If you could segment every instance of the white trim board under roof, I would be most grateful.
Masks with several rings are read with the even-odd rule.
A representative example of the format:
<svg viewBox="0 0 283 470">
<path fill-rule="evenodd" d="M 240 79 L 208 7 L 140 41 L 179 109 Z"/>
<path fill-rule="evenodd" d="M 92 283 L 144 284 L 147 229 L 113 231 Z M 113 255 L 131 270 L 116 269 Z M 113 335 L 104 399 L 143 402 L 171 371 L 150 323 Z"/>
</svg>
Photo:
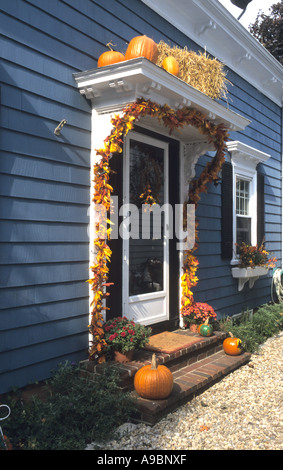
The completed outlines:
<svg viewBox="0 0 283 470">
<path fill-rule="evenodd" d="M 282 107 L 283 95 L 283 67 L 241 24 L 218 0 L 142 0 L 145 4 L 203 48 L 206 48 L 207 52 L 218 59 L 278 105 Z"/>
<path fill-rule="evenodd" d="M 224 124 L 230 132 L 242 130 L 251 122 L 238 114 L 226 108 L 203 93 L 144 58 L 137 58 L 104 67 L 98 68 L 83 72 L 75 73 L 74 76 L 81 94 L 92 101 L 92 105 L 98 114 L 117 112 L 129 103 L 133 102 L 138 98 L 150 99 L 160 105 L 166 104 L 175 109 L 184 105 L 198 110 L 205 114 L 210 121 L 216 124 Z M 182 141 L 191 140 L 193 129 L 183 128 L 178 135 Z"/>
</svg>

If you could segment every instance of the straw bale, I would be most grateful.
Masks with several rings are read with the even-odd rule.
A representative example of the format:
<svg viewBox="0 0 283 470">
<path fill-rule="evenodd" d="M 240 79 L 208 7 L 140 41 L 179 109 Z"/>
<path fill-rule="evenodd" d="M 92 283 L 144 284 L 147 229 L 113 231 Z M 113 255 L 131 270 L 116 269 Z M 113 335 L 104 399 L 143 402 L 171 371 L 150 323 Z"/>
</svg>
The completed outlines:
<svg viewBox="0 0 283 470">
<path fill-rule="evenodd" d="M 176 46 L 172 47 L 162 41 L 158 45 L 159 55 L 157 65 L 161 66 L 162 62 L 165 57 L 172 56 L 179 62 L 179 78 L 200 91 L 207 95 L 213 99 L 225 98 L 227 101 L 227 83 L 226 72 L 224 69 L 224 65 L 218 60 L 214 58 L 210 58 L 206 52 L 199 52 L 198 54 L 193 51 L 189 51 L 186 47 L 182 49 Z"/>
</svg>

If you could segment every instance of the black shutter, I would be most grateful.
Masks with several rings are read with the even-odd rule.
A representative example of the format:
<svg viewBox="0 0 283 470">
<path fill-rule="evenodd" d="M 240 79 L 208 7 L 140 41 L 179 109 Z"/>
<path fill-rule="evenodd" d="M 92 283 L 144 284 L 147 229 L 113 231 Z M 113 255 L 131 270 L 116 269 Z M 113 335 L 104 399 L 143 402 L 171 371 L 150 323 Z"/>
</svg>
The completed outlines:
<svg viewBox="0 0 283 470">
<path fill-rule="evenodd" d="M 225 162 L 222 167 L 222 218 L 221 222 L 222 226 L 222 259 L 232 259 L 233 251 L 233 173 L 232 164 L 228 162 Z"/>
<path fill-rule="evenodd" d="M 264 175 L 258 172 L 257 175 L 257 242 L 259 245 L 263 242 L 265 234 L 264 223 L 265 225 L 264 210 Z"/>
</svg>

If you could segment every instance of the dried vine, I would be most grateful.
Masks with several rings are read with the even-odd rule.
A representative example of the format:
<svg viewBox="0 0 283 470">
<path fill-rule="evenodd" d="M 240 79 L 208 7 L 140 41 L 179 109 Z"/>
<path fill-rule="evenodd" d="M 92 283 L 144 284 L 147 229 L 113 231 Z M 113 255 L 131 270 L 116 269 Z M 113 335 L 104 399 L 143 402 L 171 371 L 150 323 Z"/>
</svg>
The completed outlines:
<svg viewBox="0 0 283 470">
<path fill-rule="evenodd" d="M 191 185 L 187 203 L 198 205 L 200 194 L 206 190 L 208 184 L 217 178 L 224 160 L 224 152 L 228 135 L 226 128 L 222 124 L 218 125 L 213 124 L 200 111 L 186 107 L 179 109 L 175 111 L 167 105 L 162 106 L 149 100 L 141 98 L 125 107 L 121 116 L 117 114 L 112 120 L 113 129 L 104 142 L 104 147 L 96 151 L 101 158 L 94 166 L 94 192 L 93 201 L 103 206 L 108 213 L 111 208 L 111 196 L 113 189 L 109 183 L 111 171 L 109 162 L 113 153 L 122 153 L 123 139 L 134 126 L 136 120 L 145 116 L 157 117 L 162 124 L 169 129 L 170 135 L 173 130 L 190 125 L 198 128 L 200 133 L 208 136 L 209 142 L 213 143 L 216 150 L 216 155 L 206 166 L 201 174 Z M 96 249 L 96 263 L 91 268 L 93 275 L 89 281 L 93 294 L 90 330 L 93 337 L 93 343 L 88 355 L 91 360 L 96 359 L 100 362 L 105 361 L 106 343 L 104 337 L 102 310 L 107 309 L 103 302 L 108 294 L 105 288 L 111 284 L 107 282 L 109 271 L 108 264 L 112 254 L 106 240 L 110 240 L 111 228 L 103 227 L 98 218 L 96 225 L 96 232 L 97 236 L 94 242 Z M 197 283 L 196 273 L 198 261 L 194 253 L 197 247 L 196 243 L 192 250 L 188 250 L 184 254 L 183 273 L 181 281 L 182 293 L 182 310 L 189 306 L 193 300 L 193 294 L 191 290 Z M 143 199 L 153 203 L 152 194 L 143 194 Z"/>
</svg>

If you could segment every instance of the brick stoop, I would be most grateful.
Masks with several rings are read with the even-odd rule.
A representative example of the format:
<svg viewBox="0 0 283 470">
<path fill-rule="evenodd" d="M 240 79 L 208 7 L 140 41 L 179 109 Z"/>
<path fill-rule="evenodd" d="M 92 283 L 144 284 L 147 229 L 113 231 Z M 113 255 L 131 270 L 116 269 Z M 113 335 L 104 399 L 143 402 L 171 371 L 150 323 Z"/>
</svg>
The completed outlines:
<svg viewBox="0 0 283 470">
<path fill-rule="evenodd" d="M 134 374 L 143 366 L 151 363 L 152 352 L 144 350 L 137 351 L 132 362 L 124 364 L 112 363 L 119 369 L 121 380 L 121 387 L 125 390 L 130 391 L 137 398 L 138 406 L 138 414 L 134 417 L 134 421 L 144 422 L 149 425 L 153 425 L 163 417 L 191 399 L 195 396 L 214 384 L 226 375 L 250 361 L 251 353 L 243 353 L 238 356 L 229 356 L 224 352 L 222 342 L 229 334 L 215 331 L 212 337 L 202 337 L 201 341 L 193 344 L 176 352 L 168 354 L 164 353 L 156 353 L 157 364 L 164 364 L 171 370 L 174 380 L 173 390 L 169 398 L 162 400 L 152 400 L 144 399 L 138 396 L 134 389 Z M 194 334 L 187 330 L 177 330 L 173 332 L 183 335 L 194 336 L 199 338 L 199 334 Z"/>
<path fill-rule="evenodd" d="M 168 399 L 160 400 L 150 400 L 139 397 L 136 392 L 132 392 L 138 399 L 139 416 L 135 419 L 149 425 L 153 425 L 161 419 L 165 415 L 173 411 L 190 400 L 196 395 L 202 392 L 214 384 L 226 375 L 248 362 L 251 355 L 248 353 L 244 353 L 239 356 L 229 356 L 223 351 L 219 351 L 204 359 L 198 361 L 173 372 L 174 383 L 172 392 Z"/>
</svg>

